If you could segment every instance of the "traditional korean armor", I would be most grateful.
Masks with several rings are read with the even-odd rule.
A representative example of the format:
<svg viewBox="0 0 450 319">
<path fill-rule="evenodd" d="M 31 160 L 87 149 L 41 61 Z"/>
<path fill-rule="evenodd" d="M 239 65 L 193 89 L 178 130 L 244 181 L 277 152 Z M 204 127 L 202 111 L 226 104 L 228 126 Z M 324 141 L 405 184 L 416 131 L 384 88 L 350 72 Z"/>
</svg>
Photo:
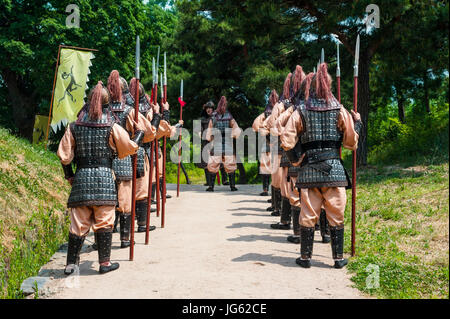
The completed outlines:
<svg viewBox="0 0 450 319">
<path fill-rule="evenodd" d="M 113 160 L 112 167 L 116 177 L 116 181 L 124 181 L 132 179 L 132 165 L 131 156 L 128 156 L 120 160 L 117 156 Z M 124 128 L 126 128 L 126 124 L 127 118 L 129 114 L 132 109 L 132 107 L 124 102 L 111 102 L 110 106 L 116 118 L 116 122 Z"/>
<path fill-rule="evenodd" d="M 107 104 L 102 107 L 102 115 L 100 119 L 95 121 L 89 119 L 87 110 L 81 112 L 76 122 L 70 124 L 70 129 L 75 141 L 75 155 L 74 162 L 77 167 L 74 177 L 72 188 L 68 201 L 68 207 L 89 206 L 116 206 L 117 200 L 117 196 L 114 178 L 113 179 L 112 162 L 115 155 L 109 144 L 109 138 L 115 121 Z"/>
<path fill-rule="evenodd" d="M 339 102 L 332 96 L 329 101 L 316 98 L 313 91 L 311 96 L 305 104 L 300 106 L 297 110 L 300 114 L 304 127 L 302 134 L 298 137 L 301 142 L 302 152 L 306 153 L 299 170 L 296 186 L 300 188 L 327 187 L 348 187 L 349 181 L 345 169 L 342 164 L 340 157 L 339 150 L 342 144 L 343 134 L 338 129 L 337 124 L 341 106 Z"/>
</svg>

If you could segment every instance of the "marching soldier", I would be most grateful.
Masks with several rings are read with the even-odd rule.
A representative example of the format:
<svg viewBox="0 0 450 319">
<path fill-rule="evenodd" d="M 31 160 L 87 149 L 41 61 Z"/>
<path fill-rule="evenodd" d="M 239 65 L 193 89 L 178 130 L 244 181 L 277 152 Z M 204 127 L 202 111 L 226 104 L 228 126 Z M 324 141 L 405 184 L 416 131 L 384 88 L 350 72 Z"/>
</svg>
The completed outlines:
<svg viewBox="0 0 450 319">
<path fill-rule="evenodd" d="M 77 120 L 68 126 L 64 135 L 60 142 L 57 154 L 61 161 L 66 179 L 71 183 L 72 189 L 68 200 L 71 222 L 69 236 L 66 267 L 64 271 L 67 275 L 73 273 L 80 260 L 79 254 L 84 241 L 91 227 L 94 231 L 97 239 L 99 263 L 100 267 L 98 271 L 102 274 L 119 268 L 119 264 L 110 262 L 112 234 L 117 200 L 117 195 L 112 168 L 112 161 L 116 152 L 121 159 L 136 153 L 140 141 L 144 136 L 144 128 L 138 123 L 133 123 L 137 128 L 131 140 L 129 134 L 120 125 L 116 124 L 109 108 L 109 92 L 99 81 L 94 89 L 89 102 L 79 114 Z M 72 161 L 77 165 L 76 173 L 72 169 Z"/>
<path fill-rule="evenodd" d="M 213 129 L 215 129 L 219 131 L 221 135 L 221 141 L 219 145 L 217 140 L 212 150 L 211 155 L 209 158 L 207 168 L 210 175 L 208 191 L 214 191 L 214 186 L 216 175 L 220 168 L 220 165 L 223 164 L 225 169 L 229 176 L 230 186 L 231 191 L 237 191 L 235 184 L 235 171 L 237 168 L 235 155 L 233 153 L 233 147 L 232 138 L 237 139 L 241 133 L 241 130 L 231 114 L 227 109 L 227 101 L 224 95 L 222 96 L 218 104 L 217 108 L 209 122 L 206 137 L 207 140 L 211 142 L 215 136 Z M 227 132 L 231 127 L 231 136 L 227 136 Z"/>
<path fill-rule="evenodd" d="M 282 155 L 281 152 L 282 151 L 279 136 L 274 135 L 272 129 L 275 125 L 277 120 L 281 113 L 285 111 L 285 102 L 287 103 L 286 99 L 290 96 L 290 86 L 292 73 L 289 73 L 286 78 L 283 87 L 283 94 L 279 102 L 274 105 L 272 111 L 270 115 L 265 122 L 264 127 L 270 132 L 271 140 L 278 139 L 278 144 L 276 148 L 275 145 L 271 145 L 271 153 L 273 161 L 272 182 L 272 205 L 266 210 L 274 210 L 271 214 L 273 216 L 280 216 L 282 199 L 281 192 L 281 185 L 283 170 L 280 164 Z"/>
<path fill-rule="evenodd" d="M 120 220 L 120 230 L 121 248 L 129 247 L 130 243 L 131 212 L 132 192 L 132 166 L 131 155 L 123 159 L 114 158 L 113 163 L 113 170 L 115 174 L 118 194 L 118 206 L 116 210 L 116 225 L 119 218 Z M 124 128 L 128 132 L 131 137 L 134 133 L 133 121 L 135 111 L 131 104 L 133 103 L 133 97 L 128 94 L 128 85 L 125 79 L 120 77 L 118 70 L 113 70 L 108 79 L 108 88 L 111 98 L 110 106 L 116 118 L 118 124 Z M 142 140 L 143 143 L 151 142 L 156 136 L 157 127 L 154 127 L 142 114 L 138 114 L 138 120 L 145 129 L 145 134 Z M 157 125 L 156 121 L 152 123 Z"/>
<path fill-rule="evenodd" d="M 326 212 L 326 217 L 330 225 L 332 253 L 335 268 L 342 268 L 349 262 L 343 258 L 344 232 L 344 214 L 346 203 L 346 190 L 350 183 L 347 174 L 340 158 L 339 149 L 341 145 L 351 150 L 356 150 L 360 131 L 362 125 L 359 114 L 354 112 L 350 113 L 336 100 L 331 91 L 331 77 L 328 73 L 326 63 L 322 63 L 310 84 L 305 87 L 305 104 L 297 109 L 289 119 L 284 130 L 281 135 L 282 147 L 287 153 L 294 166 L 300 166 L 296 185 L 299 189 L 301 198 L 300 229 L 301 255 L 295 262 L 300 266 L 308 269 L 311 265 L 315 227 L 323 205 Z M 300 140 L 303 155 L 301 160 L 294 150 L 297 140 Z"/>
<path fill-rule="evenodd" d="M 259 172 L 261 176 L 262 180 L 263 192 L 259 195 L 264 196 L 268 196 L 268 190 L 270 181 L 270 177 L 272 173 L 272 165 L 270 149 L 270 138 L 269 131 L 265 127 L 265 121 L 268 119 L 272 112 L 273 107 L 279 99 L 277 92 L 273 89 L 269 97 L 269 101 L 263 113 L 258 116 L 254 121 L 252 127 L 253 131 L 259 133 L 259 137 L 265 138 L 265 142 L 262 147 L 259 161 L 260 163 Z M 273 185 L 272 187 L 272 196 L 273 194 Z"/>
<path fill-rule="evenodd" d="M 206 145 L 210 142 L 203 138 L 204 133 L 207 129 L 212 116 L 214 111 L 214 101 L 209 101 L 204 104 L 201 116 L 201 130 L 200 134 L 201 140 L 201 162 L 197 164 L 197 167 L 204 169 L 206 184 L 203 186 L 209 186 L 209 181 L 210 175 L 207 169 L 207 165 L 210 153 L 209 150 L 205 149 Z M 205 151 L 205 157 L 203 152 Z"/>
</svg>

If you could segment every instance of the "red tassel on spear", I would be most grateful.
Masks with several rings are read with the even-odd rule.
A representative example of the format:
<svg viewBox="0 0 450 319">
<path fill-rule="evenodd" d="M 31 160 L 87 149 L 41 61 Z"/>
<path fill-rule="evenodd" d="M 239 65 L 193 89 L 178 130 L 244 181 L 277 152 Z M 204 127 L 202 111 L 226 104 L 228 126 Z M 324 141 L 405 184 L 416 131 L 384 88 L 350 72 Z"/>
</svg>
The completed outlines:
<svg viewBox="0 0 450 319">
<path fill-rule="evenodd" d="M 355 254 L 355 244 L 356 222 L 355 224 L 356 216 L 356 173 L 357 175 L 356 168 L 356 161 L 357 157 L 356 151 L 353 151 L 352 166 L 352 229 L 351 248 L 352 252 L 351 255 L 354 256 Z M 357 110 L 358 86 L 358 68 L 359 60 L 360 42 L 360 38 L 358 34 L 355 51 L 354 78 L 354 111 L 356 114 Z"/>
<path fill-rule="evenodd" d="M 133 162 L 132 189 L 132 205 L 131 216 L 130 239 L 131 244 L 130 249 L 129 259 L 131 262 L 134 258 L 134 227 L 136 203 L 136 187 L 137 165 L 137 153 L 132 158 Z M 136 66 L 135 73 L 136 83 L 135 106 L 135 122 L 138 123 L 139 103 L 139 84 L 140 74 L 139 70 L 140 64 L 140 43 L 139 36 L 137 36 L 136 41 L 136 52 L 135 50 L 136 58 Z"/>
</svg>

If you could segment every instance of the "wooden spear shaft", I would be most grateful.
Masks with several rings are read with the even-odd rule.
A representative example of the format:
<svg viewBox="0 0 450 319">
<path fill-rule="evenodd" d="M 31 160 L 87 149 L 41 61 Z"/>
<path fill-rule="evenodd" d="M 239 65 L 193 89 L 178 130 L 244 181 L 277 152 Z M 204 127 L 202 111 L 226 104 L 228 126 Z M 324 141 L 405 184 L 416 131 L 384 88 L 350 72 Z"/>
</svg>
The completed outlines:
<svg viewBox="0 0 450 319">
<path fill-rule="evenodd" d="M 166 141 L 166 136 L 164 136 L 163 141 L 163 173 L 162 200 L 161 221 L 161 228 L 164 228 L 165 222 L 165 215 L 166 195 Z M 167 86 L 168 85 L 164 84 L 163 89 L 164 91 L 163 104 L 167 102 Z"/>
<path fill-rule="evenodd" d="M 354 256 L 355 254 L 355 239 L 356 227 L 355 223 L 356 217 L 356 173 L 357 175 L 356 168 L 356 151 L 353 151 L 352 154 L 352 208 L 352 223 L 351 246 L 351 251 L 352 251 L 351 255 Z M 354 112 L 357 112 L 357 107 L 358 87 L 358 78 L 356 75 L 354 78 Z"/>
<path fill-rule="evenodd" d="M 132 158 L 133 171 L 132 180 L 132 201 L 131 214 L 130 237 L 130 249 L 129 260 L 133 262 L 134 256 L 134 242 L 135 220 L 136 198 L 136 188 L 137 166 L 137 154 L 134 154 Z M 140 44 L 139 35 L 136 38 L 136 67 L 135 74 L 136 82 L 135 105 L 135 110 L 134 108 L 135 114 L 134 119 L 136 123 L 138 123 L 139 103 L 139 89 L 140 69 L 139 71 L 140 65 Z M 135 129 L 136 132 L 136 126 Z"/>
</svg>

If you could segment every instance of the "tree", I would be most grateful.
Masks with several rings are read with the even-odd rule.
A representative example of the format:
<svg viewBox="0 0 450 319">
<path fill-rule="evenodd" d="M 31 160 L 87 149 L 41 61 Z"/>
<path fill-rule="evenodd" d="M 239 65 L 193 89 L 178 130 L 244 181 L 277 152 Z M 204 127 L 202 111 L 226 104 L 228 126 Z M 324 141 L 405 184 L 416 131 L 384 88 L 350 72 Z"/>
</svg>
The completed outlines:
<svg viewBox="0 0 450 319">
<path fill-rule="evenodd" d="M 167 32 L 171 32 L 171 26 L 174 22 L 169 11 L 163 10 L 159 4 L 165 1 L 151 1 L 145 4 L 141 1 L 96 1 L 81 0 L 77 2 L 80 10 L 80 28 L 67 28 L 65 22 L 67 15 L 65 8 L 73 1 L 39 1 L 0 0 L 0 58 L 2 62 L 0 66 L 0 89 L 7 92 L 9 103 L 9 109 L 13 116 L 13 121 L 18 130 L 19 135 L 31 139 L 35 114 L 39 112 L 45 114 L 49 109 L 56 57 L 59 44 L 98 49 L 91 71 L 90 85 L 101 79 L 106 83 L 107 77 L 112 69 L 116 69 L 128 80 L 134 73 L 134 56 L 135 38 L 138 33 L 141 39 L 142 57 L 141 61 L 143 82 L 147 83 L 151 77 L 151 57 Z"/>
</svg>

